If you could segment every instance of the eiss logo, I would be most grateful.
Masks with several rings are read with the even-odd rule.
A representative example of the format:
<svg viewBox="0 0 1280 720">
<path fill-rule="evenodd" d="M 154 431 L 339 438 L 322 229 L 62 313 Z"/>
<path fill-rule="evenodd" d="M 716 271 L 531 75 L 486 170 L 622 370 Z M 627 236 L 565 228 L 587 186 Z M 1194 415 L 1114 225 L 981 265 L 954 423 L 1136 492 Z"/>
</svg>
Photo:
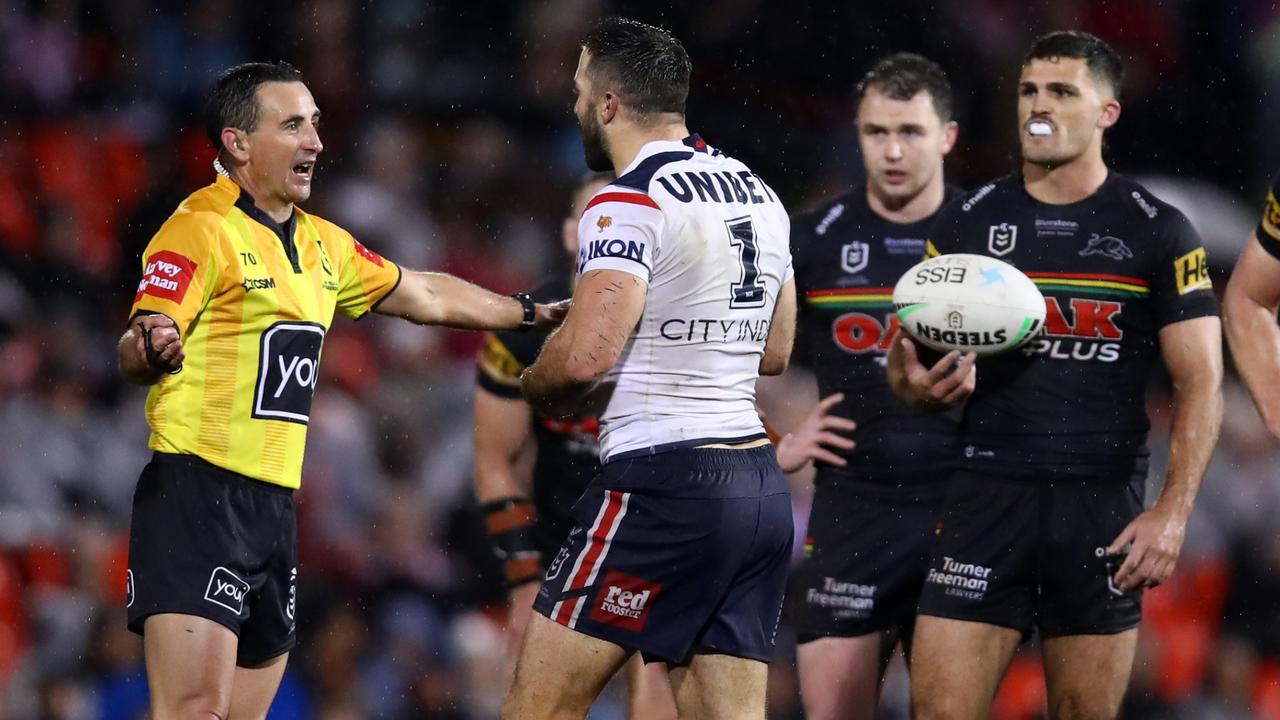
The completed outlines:
<svg viewBox="0 0 1280 720">
<path fill-rule="evenodd" d="M 176 303 L 181 303 L 193 277 L 197 264 L 188 258 L 176 252 L 164 250 L 155 253 L 147 258 L 143 276 L 134 299 L 136 304 L 144 294 Z"/>
<path fill-rule="evenodd" d="M 596 622 L 636 632 L 642 631 L 651 608 L 659 593 L 661 585 L 615 570 L 609 570 L 598 592 L 589 617 Z"/>
</svg>

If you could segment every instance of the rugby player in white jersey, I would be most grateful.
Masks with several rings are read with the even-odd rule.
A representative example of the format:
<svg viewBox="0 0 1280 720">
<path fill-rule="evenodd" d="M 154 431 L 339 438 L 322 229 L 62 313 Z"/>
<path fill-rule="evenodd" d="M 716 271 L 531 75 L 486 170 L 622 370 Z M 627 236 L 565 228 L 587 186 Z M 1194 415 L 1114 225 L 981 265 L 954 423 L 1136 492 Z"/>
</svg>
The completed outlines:
<svg viewBox="0 0 1280 720">
<path fill-rule="evenodd" d="M 789 492 L 755 408 L 755 379 L 784 371 L 794 338 L 795 308 L 786 210 L 759 176 L 686 130 L 684 112 L 691 64 L 682 45 L 663 29 L 611 17 L 600 22 L 585 39 L 575 77 L 576 111 L 590 168 L 615 171 L 619 178 L 591 199 L 579 223 L 579 276 L 571 312 L 521 379 L 525 396 L 539 412 L 567 414 L 590 402 L 599 409 L 602 469 L 573 508 L 575 527 L 546 571 L 502 717 L 528 719 L 583 718 L 608 679 L 637 651 L 646 662 L 667 662 L 680 716 L 704 718 L 764 718 L 766 673 L 781 607 L 793 531 Z"/>
</svg>

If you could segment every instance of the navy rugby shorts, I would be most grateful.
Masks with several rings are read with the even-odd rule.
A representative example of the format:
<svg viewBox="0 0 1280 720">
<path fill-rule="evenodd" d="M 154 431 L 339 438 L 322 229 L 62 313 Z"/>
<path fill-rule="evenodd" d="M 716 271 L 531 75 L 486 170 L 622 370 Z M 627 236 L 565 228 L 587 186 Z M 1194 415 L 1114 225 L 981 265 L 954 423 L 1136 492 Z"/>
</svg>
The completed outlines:
<svg viewBox="0 0 1280 720">
<path fill-rule="evenodd" d="M 534 606 L 539 613 L 574 630 L 641 653 L 646 662 L 662 661 L 675 665 L 687 664 L 695 650 L 768 662 L 772 657 L 793 540 L 793 518 L 789 492 L 771 444 L 751 449 L 685 449 L 607 462 L 573 508 L 575 526 L 550 564 Z"/>
</svg>

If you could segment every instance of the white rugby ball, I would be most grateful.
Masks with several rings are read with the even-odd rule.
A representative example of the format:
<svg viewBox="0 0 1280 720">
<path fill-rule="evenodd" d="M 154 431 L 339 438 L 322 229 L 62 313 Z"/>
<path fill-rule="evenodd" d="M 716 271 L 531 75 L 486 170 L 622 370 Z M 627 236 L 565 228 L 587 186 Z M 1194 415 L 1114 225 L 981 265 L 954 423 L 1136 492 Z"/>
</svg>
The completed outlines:
<svg viewBox="0 0 1280 720">
<path fill-rule="evenodd" d="M 1039 332 L 1045 319 L 1046 307 L 1043 295 L 1030 278 L 1013 266 L 991 257 L 973 254 L 949 254 L 932 258 L 916 264 L 901 277 L 894 288 L 893 300 L 901 327 L 914 339 L 933 349 L 945 352 L 953 350 L 991 355 L 1016 348 Z"/>
</svg>

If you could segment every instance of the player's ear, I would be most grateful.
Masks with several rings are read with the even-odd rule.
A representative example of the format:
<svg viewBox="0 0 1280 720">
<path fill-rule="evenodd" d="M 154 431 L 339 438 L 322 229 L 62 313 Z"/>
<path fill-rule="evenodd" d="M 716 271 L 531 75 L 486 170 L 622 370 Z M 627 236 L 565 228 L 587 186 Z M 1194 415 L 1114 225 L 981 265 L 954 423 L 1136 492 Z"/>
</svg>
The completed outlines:
<svg viewBox="0 0 1280 720">
<path fill-rule="evenodd" d="M 1104 102 L 1101 114 L 1098 121 L 1098 128 L 1105 130 L 1112 126 L 1118 121 L 1121 111 L 1120 103 L 1114 98 L 1110 98 Z"/>
<path fill-rule="evenodd" d="M 227 127 L 223 129 L 220 138 L 224 150 L 240 164 L 248 162 L 249 156 L 248 141 L 244 132 L 236 128 Z"/>
<path fill-rule="evenodd" d="M 953 148 L 958 137 L 958 124 L 954 121 L 949 121 L 943 125 L 941 134 L 942 138 L 941 151 L 943 155 L 948 154 Z"/>
<path fill-rule="evenodd" d="M 620 109 L 621 103 L 620 97 L 616 94 L 607 90 L 604 94 L 603 102 L 601 106 L 601 117 L 602 123 L 607 123 L 612 121 L 617 115 Z"/>
</svg>

